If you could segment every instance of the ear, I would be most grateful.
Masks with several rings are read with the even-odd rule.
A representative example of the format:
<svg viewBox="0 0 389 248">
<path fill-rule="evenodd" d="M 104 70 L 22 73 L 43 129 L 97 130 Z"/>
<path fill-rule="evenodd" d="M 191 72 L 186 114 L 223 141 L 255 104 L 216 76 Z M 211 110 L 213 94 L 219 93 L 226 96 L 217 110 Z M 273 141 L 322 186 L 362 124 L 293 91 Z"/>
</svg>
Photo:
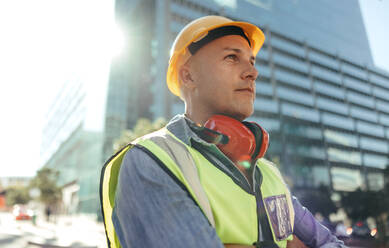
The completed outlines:
<svg viewBox="0 0 389 248">
<path fill-rule="evenodd" d="M 195 88 L 195 84 L 193 78 L 193 74 L 191 69 L 189 65 L 187 64 L 185 64 L 181 66 L 178 73 L 179 75 L 179 80 L 181 84 L 181 87 L 191 89 Z"/>
</svg>

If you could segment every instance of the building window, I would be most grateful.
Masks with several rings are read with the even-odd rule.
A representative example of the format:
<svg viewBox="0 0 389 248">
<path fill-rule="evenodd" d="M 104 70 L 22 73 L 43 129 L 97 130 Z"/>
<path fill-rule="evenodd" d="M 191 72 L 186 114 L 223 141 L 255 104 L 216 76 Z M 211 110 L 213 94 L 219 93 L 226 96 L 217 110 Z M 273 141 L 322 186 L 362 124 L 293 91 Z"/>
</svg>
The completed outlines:
<svg viewBox="0 0 389 248">
<path fill-rule="evenodd" d="M 343 101 L 344 101 L 345 95 L 344 90 L 340 87 L 330 85 L 326 83 L 315 80 L 314 83 L 314 87 L 316 91 L 317 92 L 321 92 L 319 93 L 324 94 L 333 98 L 337 98 Z"/>
<path fill-rule="evenodd" d="M 381 126 L 365 122 L 361 121 L 357 121 L 357 125 L 356 126 L 358 131 L 365 134 L 372 135 L 379 137 L 384 137 L 384 128 Z"/>
<path fill-rule="evenodd" d="M 352 119 L 342 116 L 334 114 L 323 112 L 322 115 L 322 120 L 323 124 L 324 124 L 338 128 L 340 128 L 348 130 L 353 130 L 354 128 L 354 123 Z"/>
<path fill-rule="evenodd" d="M 376 108 L 381 111 L 388 113 L 389 113 L 389 102 L 378 100 L 377 100 L 376 104 Z"/>
<path fill-rule="evenodd" d="M 370 76 L 370 80 L 375 83 L 375 84 L 383 87 L 387 89 L 389 89 L 389 78 L 384 77 L 380 75 L 373 73 L 371 73 Z"/>
<path fill-rule="evenodd" d="M 348 63 L 343 63 L 341 64 L 342 68 L 342 71 L 345 72 L 350 75 L 354 75 L 357 76 L 362 79 L 366 79 L 367 77 L 366 71 L 361 67 L 357 67 L 352 65 Z"/>
<path fill-rule="evenodd" d="M 387 100 L 389 99 L 389 90 L 386 90 L 380 87 L 376 87 L 376 85 L 373 89 L 373 95 L 382 99 Z M 389 82 L 388 83 L 389 85 Z"/>
<path fill-rule="evenodd" d="M 363 119 L 372 122 L 377 122 L 378 120 L 378 118 L 376 112 L 366 109 L 354 106 L 351 106 L 350 111 L 351 116 L 352 116 L 359 119 Z"/>
<path fill-rule="evenodd" d="M 372 108 L 374 108 L 374 99 L 365 95 L 359 94 L 354 92 L 348 91 L 346 95 L 347 95 L 347 98 L 349 101 L 359 105 L 366 106 Z"/>
<path fill-rule="evenodd" d="M 369 187 L 370 190 L 374 191 L 378 191 L 383 189 L 384 187 L 384 175 L 381 173 L 373 173 L 371 172 L 367 174 L 368 183 Z"/>
<path fill-rule="evenodd" d="M 346 105 L 342 102 L 322 97 L 317 97 L 317 107 L 321 109 L 342 114 L 347 115 L 348 111 L 348 106 Z"/>
<path fill-rule="evenodd" d="M 351 77 L 345 76 L 344 79 L 344 85 L 349 88 L 352 89 L 357 90 L 363 93 L 369 94 L 371 89 L 370 85 L 365 82 L 355 79 Z"/>
<path fill-rule="evenodd" d="M 297 105 L 289 103 L 282 103 L 281 109 L 282 114 L 299 119 L 302 119 L 314 122 L 319 122 L 319 115 L 318 111 L 311 108 L 304 107 Z"/>
<path fill-rule="evenodd" d="M 324 135 L 325 139 L 328 143 L 338 144 L 346 146 L 354 147 L 358 147 L 358 140 L 356 136 L 352 134 L 338 131 L 333 130 L 329 129 L 325 129 L 324 131 Z"/>
<path fill-rule="evenodd" d="M 279 86 L 277 89 L 277 95 L 281 98 L 287 100 L 292 101 L 303 104 L 311 106 L 313 106 L 314 103 L 313 96 L 310 94 L 295 90 L 290 88 Z"/>
<path fill-rule="evenodd" d="M 336 59 L 320 53 L 314 51 L 310 51 L 308 55 L 308 56 L 311 61 L 315 61 L 317 63 L 322 64 L 326 66 L 330 67 L 334 69 L 338 69 L 339 68 L 339 64 L 337 60 Z"/>
<path fill-rule="evenodd" d="M 304 47 L 300 46 L 297 45 L 282 39 L 278 38 L 275 35 L 271 40 L 271 45 L 274 47 L 276 47 L 286 52 L 291 53 L 292 53 L 303 58 L 305 57 L 305 52 Z"/>
<path fill-rule="evenodd" d="M 268 132 L 270 133 L 271 132 L 279 131 L 280 129 L 280 122 L 278 119 L 265 117 L 252 117 L 248 119 L 248 121 L 252 121 L 257 123 L 262 127 Z M 270 141 L 273 142 L 273 139 Z"/>
<path fill-rule="evenodd" d="M 337 83 L 335 84 L 341 85 L 341 80 L 340 75 L 334 72 L 323 67 L 315 66 L 316 65 L 312 66 L 312 73 L 314 76 L 330 82 Z"/>
<path fill-rule="evenodd" d="M 273 55 L 273 62 L 282 66 L 284 66 L 290 68 L 290 69 L 305 73 L 308 73 L 308 66 L 306 62 L 293 57 L 276 52 L 274 52 Z"/>
<path fill-rule="evenodd" d="M 341 191 L 354 191 L 358 189 L 359 188 L 363 188 L 364 186 L 363 180 L 362 177 L 360 170 L 337 167 L 332 167 L 331 169 L 331 173 L 333 185 L 334 190 Z"/>
<path fill-rule="evenodd" d="M 384 169 L 388 166 L 388 159 L 386 156 L 376 155 L 377 154 L 364 153 L 363 158 L 364 165 L 375 168 Z"/>
<path fill-rule="evenodd" d="M 324 160 L 325 158 L 325 151 L 323 147 L 311 144 L 304 144 L 288 143 L 286 147 L 287 149 L 287 154 L 292 155 L 301 156 L 311 158 Z"/>
<path fill-rule="evenodd" d="M 299 123 L 285 122 L 283 126 L 285 134 L 298 136 L 305 137 L 313 139 L 321 139 L 322 137 L 322 133 L 320 128 L 315 127 L 302 124 Z"/>
<path fill-rule="evenodd" d="M 290 72 L 277 68 L 275 71 L 275 77 L 277 80 L 290 85 L 295 86 L 296 86 L 310 90 L 309 89 L 311 88 L 309 79 L 306 77 L 301 76 L 295 73 Z"/>
<path fill-rule="evenodd" d="M 375 151 L 385 153 L 389 152 L 388 151 L 388 144 L 386 140 L 381 140 L 363 136 L 361 137 L 360 138 L 360 144 L 361 148 L 368 150 Z"/>
<path fill-rule="evenodd" d="M 328 157 L 330 161 L 337 162 L 342 162 L 357 165 L 361 165 L 361 156 L 360 152 L 354 151 L 344 150 L 336 149 L 338 148 L 329 147 L 327 151 L 328 151 Z"/>
<path fill-rule="evenodd" d="M 278 113 L 278 102 L 274 100 L 270 99 L 262 98 L 256 98 L 254 102 L 254 109 L 260 111 L 274 113 Z"/>
</svg>

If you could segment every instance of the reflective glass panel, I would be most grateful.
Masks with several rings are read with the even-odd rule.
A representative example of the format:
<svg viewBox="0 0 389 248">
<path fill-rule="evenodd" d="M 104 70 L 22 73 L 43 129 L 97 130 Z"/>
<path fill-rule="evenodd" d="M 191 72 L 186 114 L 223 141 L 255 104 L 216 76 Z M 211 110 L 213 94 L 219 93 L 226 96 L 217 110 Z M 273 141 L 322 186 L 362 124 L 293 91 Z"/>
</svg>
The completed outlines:
<svg viewBox="0 0 389 248">
<path fill-rule="evenodd" d="M 273 59 L 274 63 L 282 65 L 301 72 L 308 73 L 308 67 L 306 63 L 296 58 L 291 57 L 286 55 L 275 52 L 274 54 L 273 52 Z"/>
<path fill-rule="evenodd" d="M 380 113 L 379 121 L 380 119 L 380 123 L 385 124 L 383 125 L 389 126 L 389 115 L 381 114 Z"/>
<path fill-rule="evenodd" d="M 256 98 L 254 102 L 254 106 L 255 110 L 258 110 L 266 112 L 277 113 L 278 111 L 278 102 L 274 100 L 270 99 L 260 98 Z"/>
<path fill-rule="evenodd" d="M 374 73 L 373 73 L 371 74 L 370 75 L 370 80 L 374 83 L 383 87 L 389 89 L 389 79 L 386 78 L 382 76 L 378 75 Z"/>
<path fill-rule="evenodd" d="M 321 109 L 328 110 L 334 112 L 336 112 L 342 114 L 347 115 L 348 111 L 348 106 L 341 102 L 322 97 L 317 97 L 317 107 Z"/>
<path fill-rule="evenodd" d="M 341 65 L 342 71 L 346 72 L 351 75 L 356 76 L 357 76 L 362 79 L 366 79 L 367 78 L 367 74 L 365 70 L 361 68 L 353 66 L 353 65 L 346 63 L 342 63 Z"/>
<path fill-rule="evenodd" d="M 376 107 L 379 110 L 384 112 L 389 113 L 389 102 L 381 101 L 382 100 L 377 100 Z"/>
<path fill-rule="evenodd" d="M 286 122 L 283 127 L 284 127 L 284 129 L 285 133 L 293 135 L 307 137 L 307 138 L 320 139 L 322 138 L 322 133 L 320 128 L 296 123 Z"/>
<path fill-rule="evenodd" d="M 258 71 L 258 78 L 259 80 L 263 77 L 271 78 L 271 71 L 270 67 L 265 65 L 259 64 L 255 64 L 255 66 Z"/>
<path fill-rule="evenodd" d="M 271 83 L 267 82 L 257 81 L 256 84 L 256 93 L 258 93 L 264 95 L 272 96 L 273 95 L 273 91 Z"/>
<path fill-rule="evenodd" d="M 358 140 L 356 136 L 348 133 L 336 131 L 335 130 L 325 129 L 324 132 L 324 136 L 327 142 L 338 144 L 346 146 L 357 147 L 358 145 Z"/>
<path fill-rule="evenodd" d="M 363 133 L 380 137 L 384 137 L 384 128 L 381 126 L 365 122 L 361 121 L 357 121 L 356 127 L 359 132 Z"/>
<path fill-rule="evenodd" d="M 363 161 L 366 166 L 371 167 L 382 169 L 384 169 L 387 167 L 388 163 L 388 159 L 386 156 L 382 156 L 374 154 L 365 153 L 363 156 Z"/>
<path fill-rule="evenodd" d="M 330 161 L 339 162 L 344 162 L 352 164 L 359 165 L 361 164 L 361 155 L 359 152 L 353 151 L 342 150 L 335 148 L 330 147 L 329 149 L 328 147 L 328 156 Z"/>
<path fill-rule="evenodd" d="M 337 83 L 337 84 L 341 85 L 341 79 L 340 75 L 334 72 L 329 70 L 322 67 L 314 66 L 312 66 L 312 74 L 315 76 L 331 82 Z"/>
<path fill-rule="evenodd" d="M 373 94 L 376 96 L 381 98 L 385 100 L 389 100 L 389 90 L 386 90 L 380 87 L 376 87 L 376 85 L 373 89 Z M 388 83 L 389 85 L 389 82 Z"/>
<path fill-rule="evenodd" d="M 377 122 L 378 120 L 378 118 L 376 112 L 371 110 L 365 109 L 359 107 L 353 106 L 350 107 L 350 112 L 351 116 L 355 117 L 356 118 L 363 119 L 368 121 Z"/>
<path fill-rule="evenodd" d="M 324 124 L 332 126 L 339 128 L 342 128 L 348 130 L 353 130 L 354 128 L 353 120 L 349 118 L 342 116 L 334 114 L 323 112 L 322 115 L 322 120 Z"/>
<path fill-rule="evenodd" d="M 303 57 L 305 56 L 305 52 L 304 47 L 298 45 L 282 39 L 280 39 L 274 36 L 271 40 L 271 45 L 287 52 L 295 54 L 301 57 Z"/>
<path fill-rule="evenodd" d="M 354 89 L 360 91 L 364 93 L 370 93 L 370 85 L 365 82 L 349 77 L 345 76 L 344 79 L 344 85 L 348 87 L 349 88 Z"/>
<path fill-rule="evenodd" d="M 367 176 L 368 179 L 369 189 L 374 191 L 378 191 L 383 189 L 384 187 L 384 177 L 383 173 L 377 173 L 370 172 Z"/>
<path fill-rule="evenodd" d="M 309 59 L 318 63 L 323 64 L 327 66 L 331 67 L 335 69 L 338 69 L 339 65 L 339 63 L 334 59 L 328 56 L 312 51 L 310 51 L 308 55 Z"/>
<path fill-rule="evenodd" d="M 310 83 L 308 78 L 307 77 L 303 77 L 297 74 L 280 69 L 276 69 L 275 71 L 275 75 L 276 79 L 285 83 L 295 86 L 301 87 L 306 89 L 310 89 Z"/>
<path fill-rule="evenodd" d="M 363 136 L 361 137 L 360 138 L 360 142 L 361 148 L 369 150 L 381 152 L 385 153 L 388 152 L 388 142 L 385 140 L 381 140 Z"/>
<path fill-rule="evenodd" d="M 311 108 L 304 107 L 297 105 L 289 103 L 282 103 L 282 113 L 284 114 L 295 118 L 307 120 L 315 122 L 319 122 L 319 112 Z"/>
<path fill-rule="evenodd" d="M 287 153 L 290 154 L 299 155 L 303 156 L 308 157 L 319 159 L 325 159 L 325 151 L 323 147 L 318 146 L 310 144 L 308 145 L 287 143 Z"/>
<path fill-rule="evenodd" d="M 333 186 L 334 190 L 343 191 L 354 191 L 358 188 L 363 187 L 363 181 L 360 170 L 352 169 L 337 167 L 333 167 L 332 166 L 331 171 Z"/>
<path fill-rule="evenodd" d="M 326 83 L 315 80 L 314 83 L 314 87 L 316 91 L 329 96 L 343 100 L 344 100 L 345 96 L 345 94 L 343 88 L 338 87 L 330 85 Z"/>
<path fill-rule="evenodd" d="M 349 101 L 354 103 L 357 104 L 370 107 L 373 108 L 374 106 L 374 99 L 370 97 L 360 94 L 354 92 L 348 91 L 346 94 Z"/>
<path fill-rule="evenodd" d="M 280 86 L 277 89 L 277 94 L 280 98 L 285 99 L 291 101 L 295 101 L 295 102 L 304 104 L 308 105 L 313 106 L 314 101 L 313 100 L 313 96 L 310 94 L 303 92 Z"/>
<path fill-rule="evenodd" d="M 276 131 L 280 130 L 280 121 L 277 119 L 270 118 L 266 117 L 251 117 L 246 120 L 251 121 L 258 123 L 261 127 L 262 127 L 268 132 Z M 273 138 L 272 141 L 273 143 Z"/>
</svg>

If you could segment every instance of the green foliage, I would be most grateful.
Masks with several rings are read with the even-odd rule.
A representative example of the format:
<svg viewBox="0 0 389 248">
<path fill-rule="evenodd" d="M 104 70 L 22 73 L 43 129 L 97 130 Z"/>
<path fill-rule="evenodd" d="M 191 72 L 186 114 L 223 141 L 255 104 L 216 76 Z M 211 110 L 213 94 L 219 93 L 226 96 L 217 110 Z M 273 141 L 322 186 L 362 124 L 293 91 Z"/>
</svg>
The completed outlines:
<svg viewBox="0 0 389 248">
<path fill-rule="evenodd" d="M 6 189 L 6 203 L 9 207 L 10 206 L 17 204 L 26 204 L 31 200 L 29 194 L 28 187 L 22 186 L 12 186 Z"/>
<path fill-rule="evenodd" d="M 121 149 L 121 148 L 137 138 L 149 133 L 156 131 L 160 129 L 166 125 L 166 120 L 162 118 L 160 118 L 152 122 L 148 119 L 144 118 L 140 118 L 132 130 L 124 130 L 121 135 L 118 139 L 114 141 L 114 148 L 115 152 Z"/>
<path fill-rule="evenodd" d="M 60 187 L 57 184 L 57 183 L 59 176 L 59 172 L 54 170 L 50 168 L 41 168 L 37 173 L 30 183 L 31 187 L 35 187 L 39 189 L 40 191 L 40 201 L 46 205 L 52 205 L 57 203 L 61 200 L 62 196 L 62 192 Z"/>
</svg>

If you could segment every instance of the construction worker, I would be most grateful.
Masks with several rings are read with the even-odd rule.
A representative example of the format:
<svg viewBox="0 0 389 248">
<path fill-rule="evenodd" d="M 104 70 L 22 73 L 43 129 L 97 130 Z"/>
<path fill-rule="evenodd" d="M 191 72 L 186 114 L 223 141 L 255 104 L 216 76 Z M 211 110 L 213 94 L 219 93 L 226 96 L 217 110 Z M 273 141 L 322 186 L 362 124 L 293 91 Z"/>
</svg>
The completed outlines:
<svg viewBox="0 0 389 248">
<path fill-rule="evenodd" d="M 177 36 L 171 50 L 167 78 L 168 89 L 185 102 L 185 114 L 175 116 L 163 129 L 140 138 L 132 142 L 108 160 L 102 171 L 101 188 L 101 202 L 109 247 L 285 247 L 294 245 L 293 237 L 310 247 L 344 247 L 342 242 L 338 240 L 324 227 L 291 195 L 276 166 L 263 158 L 268 145 L 269 137 L 266 131 L 256 123 L 243 121 L 252 114 L 255 95 L 255 83 L 258 73 L 255 67 L 255 57 L 266 39 L 263 33 L 257 26 L 244 22 L 236 22 L 220 16 L 206 16 L 189 23 Z"/>
</svg>

